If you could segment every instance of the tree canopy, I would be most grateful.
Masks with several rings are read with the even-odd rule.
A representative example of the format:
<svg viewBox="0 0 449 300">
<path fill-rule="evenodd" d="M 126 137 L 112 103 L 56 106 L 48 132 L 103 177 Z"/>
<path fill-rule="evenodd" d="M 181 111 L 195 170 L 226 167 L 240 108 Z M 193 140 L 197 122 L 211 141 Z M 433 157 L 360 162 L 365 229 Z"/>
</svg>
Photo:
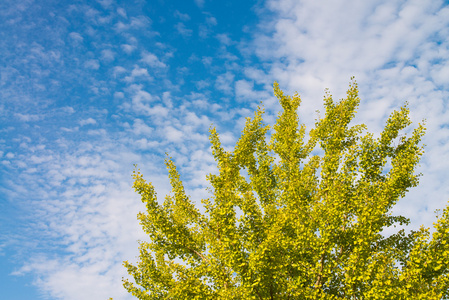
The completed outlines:
<svg viewBox="0 0 449 300">
<path fill-rule="evenodd" d="M 360 101 L 356 82 L 352 80 L 345 99 L 334 101 L 329 93 L 324 96 L 325 116 L 317 120 L 314 127 L 307 132 L 305 126 L 299 122 L 298 111 L 301 101 L 299 95 L 287 96 L 274 82 L 274 93 L 283 108 L 274 125 L 270 126 L 263 122 L 264 109 L 259 107 L 253 118 L 249 118 L 233 151 L 224 151 L 215 127 L 210 129 L 210 137 L 213 155 L 217 163 L 218 173 L 209 175 L 211 198 L 201 200 L 204 209 L 199 209 L 186 192 L 172 158 L 166 158 L 172 192 L 159 203 L 153 185 L 145 180 L 139 170 L 134 171 L 134 187 L 146 206 L 146 213 L 139 213 L 138 218 L 150 241 L 140 241 L 140 258 L 136 265 L 123 262 L 133 280 L 124 279 L 124 287 L 139 299 L 440 299 L 449 299 L 449 211 L 447 207 L 438 218 L 432 230 L 424 228 L 408 233 L 402 230 L 388 236 L 383 233 L 384 229 L 396 224 L 408 225 L 407 217 L 392 215 L 392 208 L 407 191 L 418 184 L 419 175 L 415 172 L 423 152 L 421 140 L 426 128 L 421 123 L 407 134 L 403 133 L 411 124 L 407 105 L 391 114 L 379 136 L 367 132 L 366 125 L 351 125 Z"/>
</svg>

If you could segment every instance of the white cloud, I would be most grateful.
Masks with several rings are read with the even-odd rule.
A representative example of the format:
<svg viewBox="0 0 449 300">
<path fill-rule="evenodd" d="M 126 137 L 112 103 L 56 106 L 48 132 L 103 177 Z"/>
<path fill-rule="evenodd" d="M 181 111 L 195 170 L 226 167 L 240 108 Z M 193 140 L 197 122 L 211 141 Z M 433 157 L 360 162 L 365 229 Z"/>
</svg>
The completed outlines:
<svg viewBox="0 0 449 300">
<path fill-rule="evenodd" d="M 200 80 L 195 83 L 195 84 L 198 89 L 204 89 L 210 86 L 210 83 L 206 80 Z"/>
<path fill-rule="evenodd" d="M 128 111 L 132 111 L 138 115 L 144 115 L 153 117 L 152 121 L 157 123 L 159 119 L 164 118 L 168 115 L 169 110 L 168 108 L 156 103 L 161 99 L 157 96 L 155 96 L 143 89 L 143 85 L 132 84 L 128 90 L 131 95 L 131 102 L 126 102 L 122 104 L 122 107 Z"/>
<path fill-rule="evenodd" d="M 80 126 L 91 125 L 93 125 L 97 123 L 96 120 L 95 120 L 92 118 L 87 118 L 89 119 L 84 119 L 79 121 Z"/>
<path fill-rule="evenodd" d="M 203 56 L 201 60 L 202 62 L 206 67 L 210 67 L 212 65 L 213 59 L 212 57 L 205 56 L 204 58 Z"/>
<path fill-rule="evenodd" d="M 182 142 L 185 138 L 183 132 L 171 126 L 168 126 L 164 128 L 165 137 L 163 140 L 169 141 L 172 142 Z"/>
<path fill-rule="evenodd" d="M 325 6 L 312 1 L 302 1 L 300 5 L 289 1 L 268 1 L 269 7 L 279 14 L 279 18 L 271 25 L 276 29 L 272 39 L 259 39 L 260 46 L 255 49 L 261 57 L 279 58 L 284 57 L 287 63 L 280 66 L 283 71 L 292 72 L 286 68 L 300 68 L 304 71 L 296 73 L 313 73 L 322 83 L 330 81 L 337 74 L 329 73 L 328 68 L 337 69 L 344 74 L 364 72 L 377 69 L 388 63 L 398 61 L 406 61 L 420 53 L 419 47 L 435 30 L 434 24 L 438 22 L 435 15 L 425 11 L 433 7 L 429 2 L 415 3 L 410 1 L 401 6 L 395 2 L 379 3 L 366 1 L 362 2 L 352 1 L 348 2 L 336 1 L 329 3 Z M 341 83 L 348 81 L 342 75 Z"/>
<path fill-rule="evenodd" d="M 243 80 L 239 80 L 235 82 L 235 94 L 237 99 L 241 101 L 251 102 L 264 100 L 271 97 L 265 92 L 261 91 L 256 91 L 254 88 L 254 82 L 252 81 Z"/>
<path fill-rule="evenodd" d="M 117 8 L 117 13 L 122 17 L 126 19 L 127 17 L 126 10 L 123 8 Z"/>
<path fill-rule="evenodd" d="M 206 19 L 206 23 L 211 26 L 215 26 L 217 25 L 217 21 L 215 17 L 211 16 L 208 16 Z"/>
<path fill-rule="evenodd" d="M 178 33 L 185 37 L 189 37 L 191 36 L 193 31 L 192 30 L 187 28 L 184 23 L 179 22 L 174 26 Z"/>
<path fill-rule="evenodd" d="M 430 73 L 434 82 L 442 87 L 443 87 L 448 84 L 449 80 L 449 61 L 446 60 L 444 63 L 438 64 L 433 65 Z M 448 56 L 449 58 L 449 55 L 445 54 Z"/>
<path fill-rule="evenodd" d="M 142 53 L 142 57 L 141 61 L 147 64 L 152 67 L 157 68 L 165 68 L 167 67 L 165 63 L 161 62 L 157 56 L 154 54 L 146 51 Z"/>
<path fill-rule="evenodd" d="M 97 2 L 101 4 L 103 7 L 107 9 L 108 8 L 112 5 L 113 1 L 114 0 L 97 0 Z"/>
<path fill-rule="evenodd" d="M 63 111 L 66 113 L 71 114 L 75 113 L 75 109 L 74 111 L 73 107 L 67 106 L 65 107 L 63 107 L 62 110 Z"/>
<path fill-rule="evenodd" d="M 29 158 L 29 161 L 33 164 L 40 164 L 51 161 L 54 159 L 54 156 L 50 155 L 43 155 L 39 156 L 33 155 Z"/>
<path fill-rule="evenodd" d="M 116 23 L 114 27 L 115 30 L 120 31 L 124 31 L 128 29 L 129 27 L 129 26 L 121 21 L 120 21 Z"/>
<path fill-rule="evenodd" d="M 101 51 L 101 58 L 103 61 L 110 62 L 114 60 L 115 58 L 116 53 L 113 51 L 109 49 L 106 49 Z"/>
<path fill-rule="evenodd" d="M 127 31 L 133 29 L 144 29 L 150 27 L 151 23 L 151 19 L 145 16 L 140 15 L 142 16 L 132 17 L 131 16 L 129 23 L 125 23 L 121 21 L 119 21 L 114 25 L 114 29 L 117 31 L 122 32 Z"/>
<path fill-rule="evenodd" d="M 202 0 L 194 0 L 195 4 L 200 8 L 202 9 L 204 6 L 204 2 L 206 1 Z"/>
<path fill-rule="evenodd" d="M 131 72 L 130 76 L 126 76 L 124 79 L 124 81 L 132 83 L 133 82 L 137 79 L 151 80 L 153 79 L 152 76 L 150 76 L 147 69 L 145 68 L 141 68 L 136 65 L 132 71 Z"/>
<path fill-rule="evenodd" d="M 182 13 L 177 10 L 175 10 L 174 15 L 175 17 L 180 19 L 182 21 L 188 21 L 190 20 L 190 16 L 187 14 Z"/>
<path fill-rule="evenodd" d="M 146 91 L 140 89 L 138 90 L 137 90 L 132 99 L 133 103 L 134 104 L 138 106 L 146 102 L 150 102 L 153 100 L 153 96 L 149 93 Z"/>
<path fill-rule="evenodd" d="M 64 127 L 62 127 L 59 129 L 65 132 L 75 132 L 79 130 L 79 128 L 77 125 L 76 127 L 70 128 Z"/>
<path fill-rule="evenodd" d="M 117 99 L 123 99 L 124 97 L 124 93 L 122 92 L 114 92 L 114 98 Z"/>
<path fill-rule="evenodd" d="M 161 105 L 156 105 L 148 109 L 148 114 L 153 116 L 163 118 L 167 117 L 170 110 L 165 107 Z"/>
<path fill-rule="evenodd" d="M 153 140 L 149 140 L 145 138 L 143 138 L 133 142 L 138 149 L 145 150 L 154 149 L 161 146 L 161 143 L 158 141 Z"/>
<path fill-rule="evenodd" d="M 84 39 L 83 38 L 80 33 L 75 32 L 71 32 L 70 34 L 69 32 L 69 37 L 74 41 L 77 43 L 82 43 Z"/>
<path fill-rule="evenodd" d="M 79 10 L 82 10 L 84 14 L 91 22 L 96 23 L 101 15 L 99 11 L 89 6 L 79 6 L 82 8 Z"/>
<path fill-rule="evenodd" d="M 200 24 L 198 28 L 198 34 L 200 38 L 204 39 L 208 37 L 211 32 L 210 28 L 208 28 L 208 26 L 203 25 L 205 24 Z"/>
<path fill-rule="evenodd" d="M 88 60 L 84 63 L 84 67 L 88 69 L 97 70 L 98 70 L 100 66 L 99 61 L 95 59 L 90 59 L 92 60 Z"/>
<path fill-rule="evenodd" d="M 130 27 L 135 28 L 143 28 L 148 27 L 151 23 L 151 19 L 145 16 L 140 16 L 136 17 L 133 17 L 131 18 Z"/>
<path fill-rule="evenodd" d="M 233 43 L 228 34 L 226 34 L 220 33 L 222 34 L 217 34 L 216 37 L 219 41 L 222 44 L 226 46 L 230 46 Z"/>
<path fill-rule="evenodd" d="M 212 122 L 208 117 L 204 115 L 200 117 L 199 118 L 195 112 L 187 112 L 185 118 L 186 123 L 194 127 L 196 127 L 209 128 L 209 127 L 212 123 Z"/>
<path fill-rule="evenodd" d="M 165 93 L 164 91 L 162 97 L 163 103 L 164 105 L 169 108 L 172 108 L 173 106 L 171 92 L 167 91 Z"/>
<path fill-rule="evenodd" d="M 89 129 L 87 132 L 88 135 L 97 136 L 103 136 L 107 135 L 107 131 L 105 129 L 101 128 L 102 129 L 93 129 L 95 130 Z"/>
<path fill-rule="evenodd" d="M 148 71 L 146 68 L 140 68 L 136 66 L 135 67 L 132 71 L 131 74 L 131 76 L 135 77 L 142 76 L 149 76 Z"/>
<path fill-rule="evenodd" d="M 234 74 L 228 71 L 228 72 L 225 73 L 218 76 L 217 76 L 215 84 L 215 87 L 219 90 L 227 94 L 232 94 L 233 92 L 233 86 L 234 78 Z"/>
<path fill-rule="evenodd" d="M 226 61 L 238 61 L 239 58 L 235 55 L 229 51 L 228 52 L 227 48 L 224 46 L 221 47 L 218 57 Z M 234 67 L 238 66 L 235 63 Z"/>
<path fill-rule="evenodd" d="M 232 132 L 226 131 L 222 133 L 220 133 L 220 140 L 223 144 L 224 145 L 228 145 L 226 146 L 232 147 L 237 141 L 237 139 Z"/>
<path fill-rule="evenodd" d="M 217 21 L 216 18 L 207 13 L 203 13 L 206 15 L 205 22 L 206 23 L 203 23 L 199 24 L 198 29 L 198 34 L 200 38 L 204 39 L 206 38 L 213 32 L 212 27 L 217 25 Z"/>
<path fill-rule="evenodd" d="M 128 54 L 131 54 L 136 48 L 136 46 L 128 44 L 122 44 L 121 47 L 124 52 Z"/>
<path fill-rule="evenodd" d="M 124 67 L 118 66 L 117 66 L 113 68 L 113 75 L 116 79 L 117 76 L 127 72 L 127 71 Z"/>
<path fill-rule="evenodd" d="M 152 128 L 146 124 L 143 120 L 139 119 L 135 119 L 133 124 L 132 131 L 135 135 L 149 135 L 153 132 L 153 128 Z"/>
<path fill-rule="evenodd" d="M 15 113 L 14 116 L 18 119 L 23 122 L 34 122 L 38 121 L 42 119 L 42 116 L 40 115 L 33 114 L 29 114 Z"/>
</svg>

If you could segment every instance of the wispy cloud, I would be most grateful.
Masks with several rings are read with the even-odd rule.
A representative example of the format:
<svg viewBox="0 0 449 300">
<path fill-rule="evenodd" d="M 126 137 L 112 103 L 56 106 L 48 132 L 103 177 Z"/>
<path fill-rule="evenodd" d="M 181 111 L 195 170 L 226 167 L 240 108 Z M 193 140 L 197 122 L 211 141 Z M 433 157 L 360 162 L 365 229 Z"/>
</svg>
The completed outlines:
<svg viewBox="0 0 449 300">
<path fill-rule="evenodd" d="M 192 30 L 187 28 L 184 23 L 178 22 L 174 27 L 177 31 L 180 34 L 185 37 L 189 37 L 191 36 L 193 32 Z"/>
<path fill-rule="evenodd" d="M 254 83 L 253 81 L 243 80 L 243 79 L 235 82 L 235 94 L 237 99 L 241 101 L 248 101 L 252 102 L 257 101 L 262 101 L 267 99 L 272 97 L 267 95 L 267 92 L 263 91 L 256 91 L 254 87 Z"/>
<path fill-rule="evenodd" d="M 228 35 L 229 34 L 225 34 L 221 33 L 222 34 L 217 34 L 216 37 L 220 42 L 222 44 L 226 46 L 230 46 L 233 41 L 232 41 Z"/>
<path fill-rule="evenodd" d="M 198 33 L 199 37 L 204 39 L 208 37 L 212 34 L 213 30 L 213 27 L 217 25 L 217 19 L 211 15 L 206 13 L 205 12 L 206 17 L 205 18 L 205 22 L 200 24 L 198 28 Z"/>
<path fill-rule="evenodd" d="M 117 13 L 122 17 L 126 19 L 127 18 L 127 14 L 125 9 L 120 7 L 121 8 L 117 8 Z"/>
<path fill-rule="evenodd" d="M 189 15 L 184 13 L 179 12 L 181 11 L 176 10 L 175 9 L 174 16 L 182 21 L 189 21 L 191 19 Z"/>
<path fill-rule="evenodd" d="M 89 59 L 91 60 L 87 60 L 84 64 L 84 67 L 88 69 L 97 70 L 100 68 L 100 65 L 98 60 L 94 59 Z"/>
<path fill-rule="evenodd" d="M 233 94 L 234 90 L 234 84 L 233 86 L 234 78 L 234 74 L 230 72 L 226 72 L 226 73 L 220 75 L 216 77 L 215 87 L 219 90 L 227 94 Z"/>
<path fill-rule="evenodd" d="M 203 8 L 204 6 L 204 2 L 206 1 L 202 0 L 194 0 L 195 4 L 200 8 Z"/>
<path fill-rule="evenodd" d="M 131 54 L 136 48 L 136 46 L 128 44 L 122 44 L 121 47 L 124 52 L 128 54 Z"/>
<path fill-rule="evenodd" d="M 131 72 L 131 74 L 130 75 L 125 77 L 124 80 L 125 81 L 130 83 L 134 83 L 137 79 L 152 80 L 153 78 L 153 77 L 149 75 L 148 70 L 145 68 L 140 68 L 140 67 L 136 65 Z"/>
<path fill-rule="evenodd" d="M 33 122 L 38 121 L 43 117 L 40 115 L 30 114 L 14 113 L 15 117 L 19 119 L 20 121 L 27 122 Z"/>
<path fill-rule="evenodd" d="M 152 67 L 157 68 L 163 68 L 167 67 L 167 65 L 161 61 L 160 62 L 159 58 L 154 54 L 146 51 L 142 53 L 142 57 L 141 61 Z"/>
<path fill-rule="evenodd" d="M 110 49 L 105 49 L 101 51 L 101 60 L 105 61 L 106 62 L 110 62 L 114 61 L 116 54 L 115 52 Z"/>
<path fill-rule="evenodd" d="M 151 19 L 145 16 L 141 15 L 139 16 L 130 18 L 129 22 L 125 23 L 126 22 L 118 21 L 114 26 L 115 30 L 121 32 L 133 29 L 142 29 L 149 28 L 151 24 Z"/>
<path fill-rule="evenodd" d="M 80 126 L 91 125 L 93 125 L 97 123 L 95 119 L 91 118 L 87 118 L 89 119 L 84 119 L 80 121 L 79 122 Z"/>
<path fill-rule="evenodd" d="M 82 43 L 84 39 L 81 34 L 80 34 L 76 32 L 72 32 L 68 34 L 70 35 L 69 36 L 74 42 L 78 43 Z"/>
</svg>

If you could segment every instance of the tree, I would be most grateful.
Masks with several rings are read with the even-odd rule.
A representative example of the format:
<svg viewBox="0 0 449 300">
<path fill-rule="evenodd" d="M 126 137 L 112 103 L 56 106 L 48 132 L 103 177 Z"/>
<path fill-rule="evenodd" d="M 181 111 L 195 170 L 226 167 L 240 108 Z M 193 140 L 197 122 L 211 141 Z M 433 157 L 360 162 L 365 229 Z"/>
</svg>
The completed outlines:
<svg viewBox="0 0 449 300">
<path fill-rule="evenodd" d="M 425 130 L 421 123 L 408 136 L 400 133 L 411 124 L 407 105 L 391 114 L 379 138 L 366 132 L 366 125 L 350 125 L 360 101 L 356 82 L 352 80 L 345 99 L 335 102 L 327 92 L 324 100 L 325 118 L 319 118 L 306 139 L 306 127 L 300 123 L 297 111 L 301 102 L 298 95 L 286 96 L 274 82 L 274 92 L 283 109 L 272 128 L 263 123 L 263 109 L 259 107 L 252 119 L 248 118 L 241 136 L 232 152 L 224 151 L 215 128 L 210 129 L 210 138 L 214 157 L 218 165 L 218 175 L 208 175 L 212 197 L 202 200 L 205 212 L 201 212 L 186 194 L 178 172 L 171 158 L 166 159 L 172 190 L 159 205 L 153 185 L 145 180 L 138 169 L 134 174 L 134 187 L 146 205 L 147 213 L 139 213 L 138 218 L 151 242 L 140 242 L 140 259 L 136 266 L 124 261 L 125 266 L 135 282 L 124 279 L 124 288 L 140 299 L 447 299 L 449 295 L 449 209 L 445 209 L 435 225 L 433 235 L 425 227 L 407 234 L 402 230 L 390 236 L 384 236 L 381 230 L 394 224 L 407 225 L 410 221 L 402 216 L 393 216 L 391 212 L 394 205 L 412 187 L 417 186 L 419 175 L 414 173 L 423 152 L 420 142 Z"/>
</svg>

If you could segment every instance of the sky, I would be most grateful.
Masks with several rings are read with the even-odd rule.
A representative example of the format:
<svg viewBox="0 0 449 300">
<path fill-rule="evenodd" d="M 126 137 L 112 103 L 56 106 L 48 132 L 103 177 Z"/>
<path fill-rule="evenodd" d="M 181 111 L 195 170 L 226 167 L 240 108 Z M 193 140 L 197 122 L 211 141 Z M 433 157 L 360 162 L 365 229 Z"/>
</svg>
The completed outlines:
<svg viewBox="0 0 449 300">
<path fill-rule="evenodd" d="M 198 203 L 207 196 L 205 175 L 216 171 L 207 132 L 212 124 L 216 127 L 226 149 L 232 149 L 244 125 L 261 101 L 266 110 L 265 121 L 272 125 L 280 108 L 271 90 L 275 80 L 288 95 L 297 91 L 301 96 L 300 119 L 310 129 L 322 109 L 324 90 L 328 87 L 335 100 L 343 98 L 353 75 L 359 84 L 361 102 L 354 123 L 365 123 L 371 133 L 380 133 L 390 113 L 408 102 L 413 129 L 425 118 L 427 131 L 423 141 L 426 147 L 418 172 L 422 173 L 420 184 L 399 201 L 394 212 L 411 218 L 410 229 L 432 226 L 438 210 L 448 205 L 449 190 L 449 2 L 437 0 L 324 0 L 266 0 L 262 1 L 162 0 L 74 0 L 1 0 L 0 8 L 0 289 L 3 299 L 16 300 L 39 299 L 133 299 L 122 287 L 122 277 L 129 277 L 121 263 L 125 260 L 136 261 L 138 241 L 146 239 L 135 216 L 145 209 L 132 188 L 132 172 L 137 164 L 146 179 L 153 183 L 161 200 L 170 190 L 164 162 L 165 152 L 173 157 L 189 194 Z"/>
</svg>

